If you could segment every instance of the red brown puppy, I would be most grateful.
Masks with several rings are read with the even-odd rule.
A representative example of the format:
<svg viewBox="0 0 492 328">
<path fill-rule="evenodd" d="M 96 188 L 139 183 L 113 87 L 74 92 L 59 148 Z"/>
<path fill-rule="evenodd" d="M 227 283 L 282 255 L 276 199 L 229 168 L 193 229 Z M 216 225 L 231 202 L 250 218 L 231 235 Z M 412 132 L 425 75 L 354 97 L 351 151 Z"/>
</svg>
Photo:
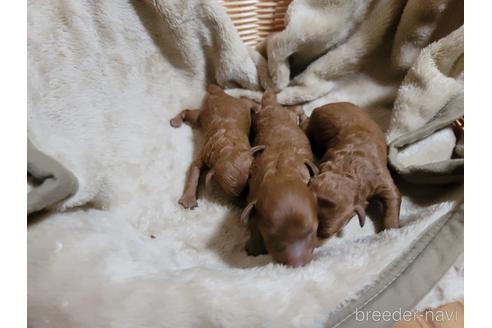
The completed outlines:
<svg viewBox="0 0 492 328">
<path fill-rule="evenodd" d="M 393 181 L 387 166 L 387 149 L 383 133 L 377 124 L 360 108 L 350 103 L 332 103 L 315 109 L 312 113 L 306 131 L 316 155 L 321 158 L 320 173 L 311 180 L 310 187 L 318 196 L 319 210 L 318 214 L 319 220 L 318 237 L 327 238 L 338 232 L 356 213 L 359 218 L 360 225 L 363 226 L 365 219 L 365 209 L 367 205 L 367 200 L 374 198 L 380 199 L 384 207 L 384 228 L 399 228 L 399 214 L 401 199 L 400 194 Z"/>
<path fill-rule="evenodd" d="M 184 120 L 192 125 L 201 127 L 204 137 L 204 144 L 198 156 L 192 163 L 188 172 L 187 179 L 184 190 L 179 202 L 184 208 L 193 208 L 197 206 L 197 187 L 202 167 L 210 168 L 205 178 L 207 183 L 213 178 L 227 195 L 238 198 L 247 184 L 250 169 L 253 159 L 253 152 L 262 147 L 251 148 L 249 140 L 249 131 L 251 123 L 251 112 L 257 107 L 256 103 L 246 99 L 238 99 L 228 95 L 219 87 L 215 85 L 210 85 L 207 90 L 209 94 L 202 108 L 193 110 L 184 110 L 170 121 L 171 127 L 179 127 Z"/>
<path fill-rule="evenodd" d="M 310 262 L 317 239 L 316 234 L 318 222 L 317 217 L 317 204 L 315 194 L 309 189 L 310 171 L 317 171 L 316 167 L 312 163 L 313 157 L 309 141 L 298 125 L 299 113 L 282 107 L 277 103 L 275 93 L 268 89 L 263 96 L 260 112 L 254 116 L 253 129 L 255 134 L 254 145 L 265 145 L 265 149 L 253 160 L 249 185 L 248 204 L 241 215 L 242 222 L 247 221 L 251 235 L 246 247 L 248 255 L 257 255 L 269 252 L 275 261 L 296 267 Z"/>
</svg>

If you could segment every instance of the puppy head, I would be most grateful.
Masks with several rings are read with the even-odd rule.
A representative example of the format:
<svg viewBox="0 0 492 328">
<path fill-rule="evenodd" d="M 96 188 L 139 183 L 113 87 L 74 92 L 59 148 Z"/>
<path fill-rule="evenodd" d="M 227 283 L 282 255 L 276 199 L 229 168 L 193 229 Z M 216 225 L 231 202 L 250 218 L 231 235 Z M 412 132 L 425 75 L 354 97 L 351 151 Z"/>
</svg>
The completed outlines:
<svg viewBox="0 0 492 328">
<path fill-rule="evenodd" d="M 295 181 L 285 181 L 265 186 L 258 195 L 258 200 L 249 204 L 244 210 L 241 216 L 242 220 L 252 219 L 251 224 L 255 224 L 260 232 L 267 250 L 276 262 L 282 263 L 295 268 L 307 264 L 312 258 L 313 251 L 317 243 L 316 233 L 318 225 L 316 200 L 314 195 L 304 183 Z"/>
<path fill-rule="evenodd" d="M 325 172 L 311 179 L 310 187 L 316 196 L 318 204 L 318 213 L 319 223 L 318 236 L 322 238 L 328 238 L 342 229 L 345 224 L 357 213 L 361 227 L 365 224 L 365 214 L 364 207 L 358 205 L 355 201 L 357 191 L 357 187 L 350 178 L 329 172 Z"/>
</svg>

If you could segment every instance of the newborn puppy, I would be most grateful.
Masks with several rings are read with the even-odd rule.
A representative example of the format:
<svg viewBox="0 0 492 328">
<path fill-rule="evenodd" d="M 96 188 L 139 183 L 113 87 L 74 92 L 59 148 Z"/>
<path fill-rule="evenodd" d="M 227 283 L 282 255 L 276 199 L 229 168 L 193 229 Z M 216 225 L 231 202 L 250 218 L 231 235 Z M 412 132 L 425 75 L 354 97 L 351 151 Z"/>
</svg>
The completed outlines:
<svg viewBox="0 0 492 328">
<path fill-rule="evenodd" d="M 359 218 L 359 222 L 362 227 L 365 221 L 365 209 L 368 199 L 375 198 L 381 200 L 384 207 L 384 228 L 399 228 L 400 194 L 393 181 L 387 166 L 387 149 L 383 133 L 377 124 L 360 108 L 350 103 L 333 103 L 315 109 L 312 114 L 307 125 L 306 132 L 316 155 L 321 159 L 320 174 L 311 180 L 310 187 L 317 194 L 319 204 L 318 213 L 319 222 L 318 237 L 327 238 L 338 232 L 356 213 Z"/>
<path fill-rule="evenodd" d="M 251 164 L 253 160 L 253 152 L 262 147 L 251 148 L 249 140 L 249 131 L 251 123 L 251 112 L 258 106 L 253 101 L 245 99 L 238 99 L 228 95 L 219 87 L 215 85 L 210 85 L 207 90 L 209 94 L 202 108 L 193 110 L 185 109 L 170 121 L 172 127 L 179 127 L 184 121 L 201 128 L 204 136 L 204 143 L 199 155 L 190 166 L 184 190 L 179 202 L 184 208 L 193 208 L 197 206 L 197 188 L 202 166 L 210 169 L 206 176 L 206 185 L 213 178 L 227 195 L 238 198 L 247 184 Z"/>
<path fill-rule="evenodd" d="M 298 108 L 298 112 L 281 107 L 277 102 L 275 93 L 269 89 L 263 95 L 261 110 L 254 116 L 253 129 L 255 134 L 254 145 L 264 145 L 265 149 L 257 155 L 253 162 L 249 186 L 248 204 L 241 215 L 241 220 L 248 223 L 251 235 L 246 247 L 248 255 L 257 255 L 269 252 L 275 261 L 295 267 L 304 265 L 310 261 L 317 239 L 316 234 L 318 222 L 317 217 L 317 204 L 315 194 L 309 189 L 310 171 L 314 175 L 317 169 L 312 162 L 313 157 L 309 141 L 304 133 L 298 126 L 298 116 L 303 111 Z"/>
</svg>

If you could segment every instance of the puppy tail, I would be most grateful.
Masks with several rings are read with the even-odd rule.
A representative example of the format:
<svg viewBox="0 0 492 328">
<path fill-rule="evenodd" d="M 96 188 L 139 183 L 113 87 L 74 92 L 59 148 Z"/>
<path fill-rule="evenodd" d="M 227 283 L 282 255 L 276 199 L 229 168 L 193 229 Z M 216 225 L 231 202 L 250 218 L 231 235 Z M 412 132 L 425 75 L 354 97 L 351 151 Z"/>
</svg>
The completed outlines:
<svg viewBox="0 0 492 328">
<path fill-rule="evenodd" d="M 219 87 L 220 86 L 213 84 L 209 84 L 207 88 L 207 92 L 211 94 L 218 93 L 223 91 L 223 89 Z"/>
<path fill-rule="evenodd" d="M 261 104 L 263 108 L 264 107 L 270 105 L 276 105 L 277 103 L 276 93 L 275 93 L 273 89 L 270 88 L 266 90 L 263 95 Z"/>
</svg>

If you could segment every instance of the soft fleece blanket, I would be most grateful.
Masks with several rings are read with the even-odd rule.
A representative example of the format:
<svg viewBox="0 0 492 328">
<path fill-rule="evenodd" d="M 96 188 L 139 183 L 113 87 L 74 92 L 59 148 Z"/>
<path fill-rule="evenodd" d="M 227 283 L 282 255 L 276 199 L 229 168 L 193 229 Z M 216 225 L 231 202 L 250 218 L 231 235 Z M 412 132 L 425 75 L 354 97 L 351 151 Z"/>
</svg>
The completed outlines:
<svg viewBox="0 0 492 328">
<path fill-rule="evenodd" d="M 251 92 L 271 83 L 265 68 L 266 59 L 244 45 L 217 1 L 98 1 L 44 0 L 28 2 L 28 137 L 37 148 L 57 160 L 77 177 L 80 189 L 53 211 L 40 215 L 28 228 L 28 320 L 31 327 L 181 327 L 322 326 L 338 308 L 358 297 L 360 291 L 372 285 L 380 273 L 434 221 L 457 206 L 462 200 L 462 188 L 445 186 L 418 188 L 403 181 L 402 229 L 376 233 L 377 220 L 361 229 L 352 221 L 340 236 L 328 241 L 316 251 L 314 261 L 302 269 L 292 269 L 271 263 L 269 256 L 247 257 L 243 249 L 248 233 L 238 220 L 239 211 L 216 192 L 201 195 L 198 208 L 192 211 L 183 210 L 177 203 L 184 181 L 185 172 L 200 143 L 200 134 L 188 128 L 171 129 L 167 121 L 182 108 L 199 106 L 203 98 L 205 84 L 214 80 L 221 85 Z M 368 108 L 384 129 L 397 117 L 390 109 L 402 78 L 389 79 L 375 75 L 375 67 L 383 67 L 388 55 L 383 47 L 375 47 L 372 65 L 358 67 L 355 72 L 329 84 L 330 88 L 304 106 L 307 112 L 327 101 L 348 100 Z M 424 161 L 445 159 L 454 146 L 451 134 L 445 129 L 426 139 L 427 146 L 446 145 L 433 152 L 421 152 L 425 145 L 416 145 L 408 157 L 415 162 L 415 153 Z M 422 307 L 462 297 L 462 289 L 446 289 L 444 299 L 431 294 Z M 461 266 L 458 262 L 447 277 L 460 276 Z M 365 20 L 368 10 L 362 12 L 354 26 Z M 308 1 L 294 1 L 292 6 L 305 6 Z M 391 16 L 397 21 L 402 11 L 395 10 Z"/>
</svg>

